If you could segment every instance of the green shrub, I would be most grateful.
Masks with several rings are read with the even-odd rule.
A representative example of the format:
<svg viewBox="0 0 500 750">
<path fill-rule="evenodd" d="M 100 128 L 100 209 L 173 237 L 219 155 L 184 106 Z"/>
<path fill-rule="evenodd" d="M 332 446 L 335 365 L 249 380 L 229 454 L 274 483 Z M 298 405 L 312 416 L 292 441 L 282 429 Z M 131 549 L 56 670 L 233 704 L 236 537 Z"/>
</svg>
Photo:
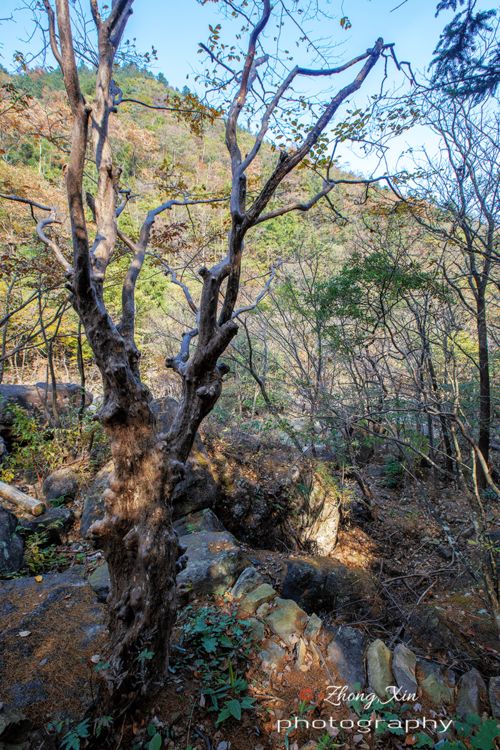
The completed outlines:
<svg viewBox="0 0 500 750">
<path fill-rule="evenodd" d="M 216 723 L 220 724 L 230 718 L 241 720 L 242 712 L 252 708 L 254 701 L 247 693 L 248 685 L 244 677 L 245 668 L 252 646 L 252 634 L 251 625 L 248 621 L 239 619 L 234 611 L 225 611 L 212 606 L 205 606 L 196 611 L 191 607 L 187 608 L 187 617 L 183 627 L 182 645 L 187 648 L 192 660 L 191 668 L 195 674 L 200 675 L 203 696 L 209 701 L 208 710 L 217 713 Z"/>
<path fill-rule="evenodd" d="M 54 544 L 47 544 L 48 538 L 47 530 L 31 534 L 25 542 L 25 549 L 24 553 L 25 563 L 29 571 L 32 575 L 36 575 L 57 569 L 67 564 L 68 560 L 67 556 L 59 552 Z"/>
<path fill-rule="evenodd" d="M 393 489 L 398 488 L 402 486 L 405 472 L 403 463 L 395 458 L 389 458 L 384 465 L 384 483 L 386 487 Z"/>
<path fill-rule="evenodd" d="M 42 424 L 39 419 L 15 404 L 9 404 L 6 410 L 12 419 L 11 433 L 13 444 L 12 451 L 0 466 L 0 479 L 9 483 L 17 477 L 23 477 L 29 481 L 41 482 L 49 473 L 86 454 L 91 467 L 95 468 L 106 460 L 109 450 L 106 437 L 102 427 L 86 413 L 80 422 L 77 410 L 72 410 L 63 416 L 60 426 L 54 427 Z"/>
</svg>

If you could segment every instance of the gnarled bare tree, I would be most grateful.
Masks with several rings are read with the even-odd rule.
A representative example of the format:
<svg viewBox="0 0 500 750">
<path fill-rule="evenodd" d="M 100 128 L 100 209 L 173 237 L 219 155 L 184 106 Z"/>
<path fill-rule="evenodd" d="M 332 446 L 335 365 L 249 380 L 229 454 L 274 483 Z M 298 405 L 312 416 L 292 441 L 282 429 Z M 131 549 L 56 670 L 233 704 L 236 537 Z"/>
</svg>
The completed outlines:
<svg viewBox="0 0 500 750">
<path fill-rule="evenodd" d="M 120 103 L 113 80 L 113 68 L 134 0 L 114 0 L 106 17 L 100 11 L 97 0 L 88 0 L 97 35 L 96 87 L 92 103 L 87 103 L 80 86 L 72 24 L 72 7 L 69 0 L 43 0 L 53 54 L 61 69 L 72 116 L 71 146 L 65 176 L 71 231 L 72 261 L 50 236 L 50 225 L 57 220 L 57 211 L 20 196 L 44 217 L 38 222 L 38 234 L 65 269 L 72 298 L 102 376 L 104 400 L 99 416 L 109 436 L 114 464 L 114 477 L 106 494 L 106 517 L 92 528 L 108 562 L 111 580 L 109 669 L 104 671 L 112 707 L 124 707 L 159 683 L 165 674 L 169 653 L 169 638 L 176 614 L 176 565 L 179 547 L 171 523 L 171 500 L 173 489 L 181 477 L 198 428 L 219 397 L 226 368 L 220 358 L 237 331 L 238 299 L 245 238 L 255 225 L 293 210 L 304 210 L 305 203 L 268 207 L 286 177 L 309 155 L 328 128 L 342 103 L 359 89 L 381 56 L 392 53 L 392 47 L 379 38 L 372 47 L 341 66 L 311 69 L 294 66 L 271 91 L 264 86 L 259 93 L 261 108 L 254 144 L 245 156 L 240 149 L 239 122 L 263 69 L 273 70 L 273 63 L 263 51 L 264 32 L 273 14 L 270 0 L 257 3 L 248 19 L 248 45 L 241 59 L 241 69 L 233 72 L 211 51 L 212 61 L 227 71 L 232 94 L 225 121 L 225 137 L 231 165 L 230 223 L 226 256 L 210 268 L 201 268 L 202 289 L 198 302 L 183 284 L 187 301 L 196 318 L 193 329 L 184 334 L 178 355 L 165 362 L 182 380 L 182 396 L 168 432 L 158 432 L 151 406 L 151 394 L 141 380 L 138 350 L 134 339 L 135 287 L 147 254 L 152 228 L 157 217 L 180 201 L 168 201 L 148 212 L 136 241 L 120 232 L 119 165 L 114 163 L 110 135 L 110 119 Z M 294 84 L 301 78 L 344 74 L 355 67 L 355 75 L 318 106 L 312 123 L 293 147 L 280 150 L 275 165 L 251 200 L 247 193 L 247 174 L 268 135 L 271 123 L 290 103 Z M 115 322 L 105 304 L 103 293 L 107 269 L 120 239 L 133 254 L 123 282 L 121 318 Z M 95 227 L 91 238 L 91 219 L 84 202 L 84 165 L 90 148 L 97 173 L 97 191 L 88 201 Z M 326 180 L 317 197 L 325 196 L 336 184 Z"/>
</svg>

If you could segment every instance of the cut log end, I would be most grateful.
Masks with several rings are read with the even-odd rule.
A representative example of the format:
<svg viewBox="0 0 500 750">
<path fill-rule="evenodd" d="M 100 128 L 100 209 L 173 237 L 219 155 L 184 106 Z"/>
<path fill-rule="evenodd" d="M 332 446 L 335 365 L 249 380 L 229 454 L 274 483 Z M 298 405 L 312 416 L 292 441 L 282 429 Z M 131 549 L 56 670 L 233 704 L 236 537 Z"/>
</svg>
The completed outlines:
<svg viewBox="0 0 500 750">
<path fill-rule="evenodd" d="M 16 506 L 19 507 L 35 516 L 41 516 L 45 511 L 47 506 L 43 502 L 30 496 L 11 485 L 0 481 L 0 496 Z"/>
</svg>

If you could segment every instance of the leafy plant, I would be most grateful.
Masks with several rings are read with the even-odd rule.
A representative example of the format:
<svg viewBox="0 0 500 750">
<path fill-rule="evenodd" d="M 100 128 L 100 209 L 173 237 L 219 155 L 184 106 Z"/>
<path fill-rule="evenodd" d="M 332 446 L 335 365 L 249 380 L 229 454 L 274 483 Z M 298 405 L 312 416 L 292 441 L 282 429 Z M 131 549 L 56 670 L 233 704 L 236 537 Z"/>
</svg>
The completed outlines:
<svg viewBox="0 0 500 750">
<path fill-rule="evenodd" d="M 85 719 L 77 723 L 71 723 L 68 719 L 55 722 L 50 722 L 47 726 L 47 730 L 49 734 L 62 735 L 60 742 L 60 746 L 62 750 L 79 750 L 87 744 L 87 740 L 100 738 L 104 731 L 112 726 L 113 720 L 111 716 L 99 716 L 92 721 L 89 719 Z"/>
<path fill-rule="evenodd" d="M 495 719 L 483 719 L 476 715 L 468 715 L 465 719 L 461 720 L 456 719 L 453 723 L 453 727 L 456 737 L 452 739 L 446 739 L 435 744 L 433 747 L 440 750 L 493 750 L 496 746 L 496 740 L 500 735 L 500 731 L 498 723 Z"/>
<path fill-rule="evenodd" d="M 391 458 L 384 463 L 384 482 L 387 487 L 391 489 L 395 489 L 400 487 L 402 483 L 404 475 L 404 468 L 402 463 L 398 460 L 394 458 Z"/>
<path fill-rule="evenodd" d="M 28 537 L 25 543 L 25 562 L 28 569 L 32 575 L 36 575 L 59 568 L 67 563 L 67 556 L 57 551 L 57 545 L 52 544 L 48 544 L 48 530 L 39 532 L 35 532 Z"/>
<path fill-rule="evenodd" d="M 73 460 L 78 456 L 86 454 L 92 466 L 105 460 L 107 449 L 107 443 L 102 427 L 95 422 L 90 415 L 85 414 L 83 420 L 79 420 L 76 410 L 65 413 L 60 426 L 43 425 L 39 419 L 16 404 L 9 404 L 2 410 L 10 416 L 13 449 L 0 466 L 0 479 L 11 483 L 18 475 L 40 483 L 47 474 L 65 465 L 69 460 Z M 51 503 L 55 505 L 60 504 L 56 499 Z"/>
<path fill-rule="evenodd" d="M 201 678 L 203 696 L 209 700 L 208 711 L 217 712 L 216 724 L 220 724 L 230 718 L 240 721 L 244 711 L 252 708 L 254 699 L 247 694 L 248 684 L 244 677 L 244 669 L 251 650 L 252 638 L 251 624 L 247 621 L 239 619 L 234 611 L 224 611 L 212 606 L 206 606 L 196 611 L 188 607 L 187 618 L 183 628 L 183 642 L 194 655 L 193 672 Z"/>
</svg>

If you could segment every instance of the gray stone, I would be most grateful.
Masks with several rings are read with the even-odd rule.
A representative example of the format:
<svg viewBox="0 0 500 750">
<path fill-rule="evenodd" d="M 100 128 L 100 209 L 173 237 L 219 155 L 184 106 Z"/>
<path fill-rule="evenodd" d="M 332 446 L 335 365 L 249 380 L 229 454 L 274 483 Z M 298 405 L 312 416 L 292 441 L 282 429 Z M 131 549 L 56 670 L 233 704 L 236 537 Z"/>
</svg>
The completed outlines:
<svg viewBox="0 0 500 750">
<path fill-rule="evenodd" d="M 351 569 L 337 561 L 326 558 L 304 558 L 291 558 L 287 563 L 287 567 L 282 586 L 282 595 L 295 601 L 308 612 L 335 611 L 345 610 L 354 613 L 374 612 L 377 600 L 377 591 L 373 576 L 365 571 Z"/>
<path fill-rule="evenodd" d="M 423 676 L 418 680 L 421 691 L 430 702 L 436 707 L 440 707 L 444 704 L 451 705 L 454 701 L 455 692 L 454 687 L 454 674 L 449 670 L 444 673 L 442 667 L 436 663 L 421 659 L 417 659 L 417 666 Z"/>
<path fill-rule="evenodd" d="M 23 561 L 23 542 L 20 536 L 16 532 L 18 521 L 15 515 L 6 509 L 0 506 L 0 576 L 17 572 L 22 567 Z"/>
<path fill-rule="evenodd" d="M 263 649 L 259 655 L 262 664 L 262 668 L 267 672 L 279 671 L 286 653 L 282 647 L 270 638 L 262 643 Z"/>
<path fill-rule="evenodd" d="M 28 750 L 37 746 L 33 744 L 31 734 L 32 726 L 30 721 L 18 710 L 0 704 L 0 748 L 3 750 Z"/>
<path fill-rule="evenodd" d="M 35 533 L 44 533 L 47 544 L 57 544 L 61 542 L 61 537 L 68 531 L 72 524 L 74 519 L 73 511 L 69 508 L 65 507 L 59 507 L 55 508 L 49 508 L 41 516 L 19 519 L 18 525 L 19 533 L 23 536 L 27 537 Z"/>
<path fill-rule="evenodd" d="M 341 504 L 338 490 L 330 476 L 325 472 L 316 471 L 306 485 L 308 489 L 306 501 L 302 513 L 299 532 L 302 543 L 312 544 L 316 554 L 327 557 L 334 551 L 337 542 L 341 511 Z"/>
<path fill-rule="evenodd" d="M 43 493 L 47 502 L 58 500 L 62 502 L 66 502 L 74 500 L 78 491 L 80 481 L 78 476 L 71 468 L 67 467 L 56 470 L 43 481 Z"/>
<path fill-rule="evenodd" d="M 108 488 L 113 474 L 113 464 L 110 460 L 104 467 L 103 466 L 92 481 L 84 491 L 84 497 L 83 508 L 80 523 L 80 532 L 83 537 L 88 537 L 89 528 L 94 522 L 102 519 L 105 511 L 105 504 L 103 496 L 104 491 Z"/>
<path fill-rule="evenodd" d="M 176 486 L 172 497 L 173 511 L 173 518 L 177 519 L 200 510 L 213 507 L 218 496 L 219 490 L 211 463 L 200 436 L 198 435 L 195 440 L 190 456 L 186 464 L 186 469 L 184 477 Z M 153 401 L 151 405 L 159 427 L 161 431 L 166 432 L 172 423 L 178 408 L 178 402 L 170 397 L 164 397 Z"/>
<path fill-rule="evenodd" d="M 174 522 L 174 529 L 179 537 L 192 533 L 203 531 L 224 531 L 224 526 L 211 509 L 207 508 L 183 517 Z"/>
<path fill-rule="evenodd" d="M 98 601 L 102 602 L 106 602 L 108 596 L 110 591 L 110 580 L 109 571 L 107 563 L 104 563 L 95 568 L 88 578 L 89 583 L 97 597 Z"/>
<path fill-rule="evenodd" d="M 397 686 L 407 693 L 416 694 L 418 689 L 415 671 L 416 667 L 416 657 L 414 653 L 403 644 L 397 644 L 394 650 L 392 664 L 392 669 L 396 682 Z"/>
<path fill-rule="evenodd" d="M 271 609 L 271 605 L 269 602 L 265 602 L 265 603 L 259 606 L 255 614 L 257 618 L 264 619 L 270 611 Z"/>
<path fill-rule="evenodd" d="M 204 451 L 194 449 L 191 454 L 186 464 L 186 470 L 184 478 L 176 485 L 172 498 L 173 508 L 173 518 L 177 519 L 202 509 L 214 507 L 218 492 L 218 486 L 210 470 L 209 462 Z"/>
<path fill-rule="evenodd" d="M 248 565 L 248 561 L 234 537 L 228 532 L 197 532 L 180 537 L 180 544 L 187 549 L 185 553 L 187 560 L 186 567 L 177 575 L 178 590 L 187 598 L 196 593 L 215 594 L 222 595 L 231 588 L 241 571 Z"/>
<path fill-rule="evenodd" d="M 248 618 L 245 620 L 249 623 L 253 639 L 258 643 L 260 643 L 264 640 L 265 634 L 265 627 L 262 621 L 254 617 Z"/>
<path fill-rule="evenodd" d="M 266 583 L 262 583 L 239 600 L 239 613 L 243 616 L 248 616 L 254 614 L 259 607 L 263 604 L 270 601 L 276 597 L 276 592 L 273 587 Z"/>
<path fill-rule="evenodd" d="M 81 681 L 81 674 L 88 672 L 90 656 L 101 653 L 105 643 L 106 617 L 105 609 L 98 603 L 92 590 L 82 575 L 82 569 L 76 566 L 61 573 L 44 574 L 41 581 L 26 577 L 0 583 L 0 651 L 5 655 L 0 664 L 0 680 L 3 702 L 15 709 L 37 707 L 37 712 L 52 713 L 54 708 L 75 718 L 84 714 L 92 699 L 88 681 Z M 29 637 L 19 637 L 21 631 L 29 631 Z M 60 681 L 56 677 L 64 669 L 64 679 Z"/>
<path fill-rule="evenodd" d="M 266 623 L 274 633 L 284 641 L 289 643 L 295 637 L 300 636 L 303 632 L 307 623 L 307 615 L 293 600 L 278 598 L 275 601 L 276 607 L 270 611 L 266 618 Z"/>
<path fill-rule="evenodd" d="M 238 599 L 245 595 L 264 582 L 262 575 L 252 566 L 245 568 L 238 578 L 231 591 L 233 598 Z"/>
<path fill-rule="evenodd" d="M 481 675 L 476 668 L 474 668 L 462 675 L 458 683 L 458 691 L 456 707 L 456 712 L 459 717 L 464 718 L 470 714 L 481 715 L 482 707 L 486 702 L 487 690 L 486 685 Z"/>
<path fill-rule="evenodd" d="M 308 621 L 306 627 L 304 631 L 304 637 L 309 640 L 315 642 L 317 641 L 323 625 L 322 620 L 314 613 L 309 616 Z"/>
<path fill-rule="evenodd" d="M 307 667 L 306 665 L 307 655 L 307 648 L 304 639 L 300 638 L 296 646 L 296 659 L 295 663 L 297 668 L 301 671 L 306 671 Z"/>
<path fill-rule="evenodd" d="M 492 716 L 495 718 L 500 719 L 500 676 L 496 676 L 489 679 L 488 694 Z"/>
<path fill-rule="evenodd" d="M 386 699 L 388 695 L 387 688 L 395 684 L 391 668 L 392 655 L 390 650 L 381 639 L 377 639 L 368 646 L 366 657 L 368 681 L 370 687 L 382 700 Z"/>
<path fill-rule="evenodd" d="M 364 688 L 366 682 L 364 662 L 364 658 L 365 638 L 361 632 L 349 626 L 340 626 L 336 632 L 334 637 L 328 646 L 327 653 L 327 657 L 329 662 L 333 667 L 343 684 L 347 685 L 351 690 L 355 689 L 360 690 Z"/>
</svg>

